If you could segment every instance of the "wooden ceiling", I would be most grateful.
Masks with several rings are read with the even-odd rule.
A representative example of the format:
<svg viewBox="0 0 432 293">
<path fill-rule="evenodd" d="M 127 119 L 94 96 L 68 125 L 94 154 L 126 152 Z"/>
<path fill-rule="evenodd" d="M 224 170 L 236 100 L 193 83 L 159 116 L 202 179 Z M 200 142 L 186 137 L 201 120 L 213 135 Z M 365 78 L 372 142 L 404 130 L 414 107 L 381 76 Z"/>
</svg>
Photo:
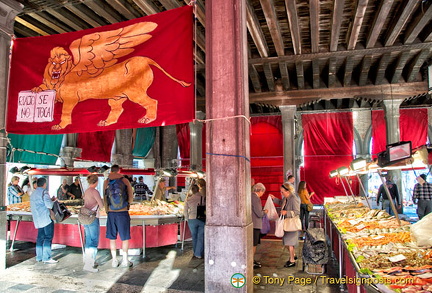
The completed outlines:
<svg viewBox="0 0 432 293">
<path fill-rule="evenodd" d="M 427 66 L 432 64 L 432 0 L 246 0 L 247 30 L 249 57 L 249 87 L 251 112 L 277 112 L 280 105 L 296 105 L 301 109 L 323 109 L 357 105 L 371 107 L 384 99 L 399 98 L 406 99 L 405 104 L 421 105 L 430 103 L 430 95 L 427 95 Z M 56 34 L 96 27 L 119 22 L 176 8 L 188 4 L 189 0 L 19 0 L 24 6 L 23 12 L 16 17 L 15 32 L 16 37 L 26 37 Z M 198 110 L 205 111 L 205 0 L 196 0 L 196 50 L 195 54 L 197 77 L 196 89 Z"/>
</svg>

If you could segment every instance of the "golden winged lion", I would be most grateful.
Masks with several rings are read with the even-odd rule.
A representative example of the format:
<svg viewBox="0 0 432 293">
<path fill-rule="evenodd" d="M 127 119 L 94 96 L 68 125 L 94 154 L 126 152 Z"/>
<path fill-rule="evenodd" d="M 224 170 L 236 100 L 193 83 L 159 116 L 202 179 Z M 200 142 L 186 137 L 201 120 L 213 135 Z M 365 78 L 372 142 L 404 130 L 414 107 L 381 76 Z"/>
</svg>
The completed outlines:
<svg viewBox="0 0 432 293">
<path fill-rule="evenodd" d="M 158 68 L 167 76 L 184 87 L 190 86 L 192 84 L 174 78 L 152 59 L 141 56 L 132 57 L 118 64 L 118 59 L 129 54 L 134 51 L 134 47 L 146 41 L 151 38 L 150 32 L 156 28 L 158 24 L 151 22 L 142 22 L 114 30 L 89 34 L 73 41 L 69 47 L 71 54 L 61 47 L 56 47 L 51 50 L 47 65 L 45 69 L 43 83 L 39 86 L 32 89 L 33 93 L 48 90 L 56 90 L 56 102 L 63 103 L 60 123 L 52 127 L 53 131 L 63 129 L 71 123 L 72 112 L 77 104 L 88 99 L 106 99 L 111 109 L 107 119 L 99 121 L 98 126 L 106 126 L 116 123 L 123 111 L 122 104 L 128 99 L 146 109 L 146 114 L 137 121 L 141 123 L 150 123 L 156 119 L 158 101 L 149 97 L 147 91 L 153 82 L 154 76 L 151 66 Z"/>
</svg>

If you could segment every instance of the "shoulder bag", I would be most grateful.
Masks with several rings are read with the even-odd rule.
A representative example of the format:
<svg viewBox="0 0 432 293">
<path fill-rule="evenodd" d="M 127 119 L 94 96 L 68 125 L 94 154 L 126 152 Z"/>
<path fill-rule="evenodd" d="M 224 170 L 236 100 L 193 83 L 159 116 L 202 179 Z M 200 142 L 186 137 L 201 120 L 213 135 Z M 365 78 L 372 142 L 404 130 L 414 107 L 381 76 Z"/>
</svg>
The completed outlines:
<svg viewBox="0 0 432 293">
<path fill-rule="evenodd" d="M 78 215 L 78 219 L 80 223 L 84 225 L 88 225 L 92 224 L 96 217 L 97 212 L 97 208 L 96 210 L 85 208 L 87 207 L 82 206 L 79 211 Z"/>
<path fill-rule="evenodd" d="M 291 211 L 293 217 L 284 219 L 284 223 L 283 230 L 287 232 L 291 232 L 303 230 L 302 229 L 301 221 L 298 215 L 294 215 L 294 213 L 295 212 Z"/>
<path fill-rule="evenodd" d="M 54 203 L 52 210 L 54 214 L 56 224 L 57 223 L 59 223 L 65 220 L 71 216 L 71 213 L 67 208 L 65 204 L 60 202 L 56 200 Z"/>
<path fill-rule="evenodd" d="M 197 205 L 197 214 L 196 219 L 198 219 L 204 222 L 206 221 L 206 207 L 207 206 L 203 205 L 203 197 L 201 196 L 200 204 Z"/>
<path fill-rule="evenodd" d="M 314 204 L 311 203 L 307 204 L 307 209 L 308 211 L 312 211 L 313 209 L 313 205 Z"/>
</svg>

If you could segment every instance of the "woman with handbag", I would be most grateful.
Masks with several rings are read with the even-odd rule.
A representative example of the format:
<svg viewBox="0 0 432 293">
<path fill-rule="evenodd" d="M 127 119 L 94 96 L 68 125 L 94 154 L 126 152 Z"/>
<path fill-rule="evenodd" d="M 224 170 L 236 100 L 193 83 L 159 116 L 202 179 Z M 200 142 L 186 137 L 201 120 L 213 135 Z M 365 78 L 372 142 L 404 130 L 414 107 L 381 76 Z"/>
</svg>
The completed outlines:
<svg viewBox="0 0 432 293">
<path fill-rule="evenodd" d="M 95 215 L 92 222 L 84 225 L 85 235 L 85 246 L 84 265 L 83 270 L 94 272 L 98 272 L 98 268 L 94 268 L 97 253 L 97 249 L 99 241 L 100 228 L 99 219 L 99 210 L 103 208 L 104 206 L 102 199 L 99 192 L 96 188 L 98 184 L 98 175 L 92 174 L 87 177 L 87 181 L 89 185 L 84 194 L 84 205 L 83 207 L 92 213 L 94 212 Z"/>
<path fill-rule="evenodd" d="M 299 185 L 298 186 L 298 194 L 300 198 L 301 202 L 300 209 L 300 218 L 302 225 L 302 230 L 305 231 L 308 229 L 309 219 L 309 213 L 313 208 L 313 206 L 310 200 L 310 199 L 314 194 L 314 192 L 310 193 L 308 191 L 306 187 L 306 185 L 307 185 L 305 181 L 300 181 Z"/>
<path fill-rule="evenodd" d="M 198 205 L 202 206 L 205 205 L 205 199 L 199 191 L 199 187 L 196 185 L 191 185 L 191 194 L 186 200 L 184 208 L 184 216 L 188 223 L 188 225 L 192 235 L 193 250 L 194 258 L 200 259 L 204 257 L 204 235 L 205 219 L 201 220 L 198 214 Z"/>
<path fill-rule="evenodd" d="M 281 207 L 281 215 L 285 217 L 285 222 L 289 219 L 294 219 L 295 217 L 299 217 L 300 211 L 300 199 L 295 195 L 295 191 L 294 186 L 286 182 L 279 188 L 283 199 L 280 199 L 271 194 L 270 195 L 275 203 L 279 204 Z M 298 231 L 288 231 L 285 230 L 283 238 L 283 245 L 287 246 L 290 254 L 290 258 L 289 259 L 283 267 L 294 267 L 296 263 L 294 262 L 297 258 L 295 254 L 295 248 L 298 244 Z M 301 229 L 301 227 L 298 228 Z"/>
</svg>

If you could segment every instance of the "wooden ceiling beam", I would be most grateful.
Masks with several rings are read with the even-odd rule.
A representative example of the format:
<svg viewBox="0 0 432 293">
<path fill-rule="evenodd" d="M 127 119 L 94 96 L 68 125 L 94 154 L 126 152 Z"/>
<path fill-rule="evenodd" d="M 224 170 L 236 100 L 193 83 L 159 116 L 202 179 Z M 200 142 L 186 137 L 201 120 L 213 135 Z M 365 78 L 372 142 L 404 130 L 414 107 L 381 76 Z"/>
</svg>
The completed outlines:
<svg viewBox="0 0 432 293">
<path fill-rule="evenodd" d="M 432 4 L 430 4 L 426 11 L 423 13 L 419 14 L 416 18 L 407 29 L 406 28 L 405 35 L 404 44 L 409 44 L 414 42 L 417 37 L 426 25 L 431 21 L 432 17 Z"/>
<path fill-rule="evenodd" d="M 289 90 L 290 86 L 289 74 L 287 66 L 288 65 L 284 62 L 279 62 L 279 68 L 281 75 L 283 90 Z"/>
<path fill-rule="evenodd" d="M 307 99 L 337 99 L 349 97 L 364 96 L 372 95 L 381 97 L 386 96 L 401 97 L 406 98 L 417 95 L 423 94 L 427 92 L 427 82 L 423 82 L 401 83 L 397 84 L 375 85 L 329 88 L 327 88 L 298 90 L 273 93 L 268 92 L 264 93 L 253 93 L 249 94 L 249 102 L 252 103 L 271 103 L 275 105 L 287 105 L 302 104 L 300 103 L 292 103 L 295 101 L 303 101 Z"/>
<path fill-rule="evenodd" d="M 16 18 L 15 16 L 15 21 L 28 28 L 42 36 L 45 36 L 50 35 L 49 33 L 41 29 L 27 21 L 18 16 Z"/>
<path fill-rule="evenodd" d="M 363 86 L 366 85 L 368 79 L 368 75 L 369 73 L 372 60 L 372 55 L 368 55 L 364 57 L 362 61 L 361 70 L 359 80 L 359 86 Z"/>
<path fill-rule="evenodd" d="M 263 70 L 264 68 L 264 74 L 266 78 L 267 83 L 269 91 L 275 91 L 275 81 L 272 69 L 270 63 L 264 63 Z"/>
<path fill-rule="evenodd" d="M 104 2 L 94 1 L 85 1 L 83 3 L 97 14 L 102 17 L 106 19 L 111 24 L 119 22 L 123 20 L 118 16 L 113 13 L 111 6 L 106 5 Z"/>
<path fill-rule="evenodd" d="M 146 15 L 150 15 L 155 14 L 159 12 L 158 7 L 151 2 L 152 1 L 140 0 L 132 0 Z"/>
<path fill-rule="evenodd" d="M 297 81 L 298 89 L 304 89 L 305 87 L 305 85 L 304 80 L 305 82 L 304 75 L 304 69 L 303 62 L 301 61 L 297 61 L 295 64 L 297 77 Z"/>
<path fill-rule="evenodd" d="M 53 21 L 48 19 L 44 17 L 40 14 L 33 13 L 29 13 L 28 16 L 29 16 L 43 24 L 50 28 L 59 34 L 68 32 L 67 30 L 59 26 L 58 23 L 54 23 Z"/>
<path fill-rule="evenodd" d="M 269 51 L 267 43 L 265 39 L 265 37 L 261 29 L 260 24 L 258 18 L 255 13 L 253 8 L 249 2 L 248 0 L 247 2 L 246 11 L 247 27 L 254 43 L 261 57 L 268 57 L 269 55 Z"/>
<path fill-rule="evenodd" d="M 395 0 L 384 0 L 380 2 L 380 4 L 379 8 L 372 25 L 372 28 L 367 38 L 366 48 L 371 48 L 375 47 L 375 45 L 386 20 L 389 14 L 394 1 Z"/>
<path fill-rule="evenodd" d="M 328 77 L 328 87 L 331 88 L 335 87 L 336 83 L 337 65 L 337 58 L 333 56 L 329 58 Z"/>
<path fill-rule="evenodd" d="M 424 63 L 429 57 L 431 53 L 431 50 L 430 50 L 424 49 L 426 50 L 423 50 L 418 54 L 417 55 L 408 67 L 407 76 L 407 81 L 409 82 L 413 82 L 419 73 L 421 67 Z"/>
<path fill-rule="evenodd" d="M 94 19 L 94 16 L 88 15 L 86 12 L 82 11 L 77 7 L 73 5 L 69 4 L 70 5 L 65 5 L 64 7 L 79 18 L 81 18 L 84 22 L 88 23 L 91 27 L 99 27 L 105 24 L 101 23 L 100 23 Z"/>
<path fill-rule="evenodd" d="M 249 77 L 251 81 L 253 88 L 255 92 L 261 92 L 261 85 L 259 76 L 258 72 L 255 67 L 255 66 L 250 64 L 248 67 L 248 71 Z"/>
<path fill-rule="evenodd" d="M 47 9 L 46 12 L 59 20 L 64 23 L 68 26 L 75 30 L 82 30 L 88 28 L 83 26 L 75 20 L 71 20 L 65 13 L 62 13 L 53 9 Z"/>
<path fill-rule="evenodd" d="M 339 38 L 341 28 L 343 12 L 344 5 L 344 1 L 342 0 L 335 0 L 334 2 L 331 29 L 330 48 L 328 49 L 332 52 L 336 52 L 338 48 Z"/>
<path fill-rule="evenodd" d="M 120 0 L 110 0 L 108 3 L 121 14 L 129 20 L 137 18 L 141 16 L 142 15 L 138 15 L 138 13 L 128 3 Z"/>
<path fill-rule="evenodd" d="M 393 46 L 397 38 L 408 21 L 410 19 L 416 8 L 421 1 L 415 0 L 408 0 L 408 1 L 404 7 L 402 6 L 395 17 L 392 19 L 397 20 L 393 25 L 389 27 L 389 32 L 387 36 L 384 44 L 386 47 L 389 46 Z"/>
<path fill-rule="evenodd" d="M 202 1 L 203 0 L 196 0 L 195 3 L 195 9 L 194 7 L 195 16 L 204 28 L 205 28 L 205 19 L 206 21 L 205 12 L 205 7 Z M 188 4 L 192 1 L 190 0 L 184 0 L 185 5 L 186 4 Z"/>
<path fill-rule="evenodd" d="M 320 87 L 320 72 L 319 63 L 319 59 L 314 59 L 312 62 L 312 68 L 313 76 L 312 85 L 314 89 L 316 89 Z"/>
<path fill-rule="evenodd" d="M 261 6 L 263 10 L 273 43 L 274 43 L 275 49 L 278 56 L 285 56 L 285 48 L 280 27 L 278 19 L 276 14 L 274 0 L 260 0 Z"/>
<path fill-rule="evenodd" d="M 415 44 L 397 46 L 376 48 L 364 49 L 351 50 L 347 50 L 335 52 L 328 52 L 316 53 L 297 55 L 288 55 L 275 57 L 259 58 L 255 58 L 249 59 L 249 63 L 256 64 L 263 64 L 264 62 L 268 62 L 277 63 L 283 61 L 287 62 L 304 61 L 310 61 L 316 58 L 320 58 L 341 57 L 355 56 L 368 55 L 372 54 L 375 55 L 381 55 L 386 53 L 399 52 L 413 50 L 419 50 L 432 48 L 432 43 L 419 43 Z"/>
<path fill-rule="evenodd" d="M 299 55 L 302 53 L 301 50 L 301 44 L 300 25 L 298 17 L 298 14 L 295 0 L 285 0 L 286 9 L 288 22 L 290 30 L 294 53 L 295 55 Z"/>
<path fill-rule="evenodd" d="M 350 50 L 354 50 L 356 46 L 361 28 L 363 24 L 365 14 L 368 3 L 369 0 L 359 0 L 357 3 L 356 11 L 355 15 L 354 20 L 351 27 L 351 32 L 349 36 L 348 44 L 347 49 Z"/>
<path fill-rule="evenodd" d="M 180 6 L 176 0 L 159 0 L 159 1 L 166 9 L 167 10 L 176 9 L 174 8 L 179 8 Z"/>
<path fill-rule="evenodd" d="M 402 73 L 403 70 L 410 55 L 410 51 L 405 51 L 400 54 L 395 67 L 393 71 L 392 69 L 393 74 L 391 78 L 391 83 L 399 83 Z"/>
<path fill-rule="evenodd" d="M 343 83 L 344 87 L 348 87 L 351 85 L 353 66 L 354 68 L 354 59 L 352 56 L 348 56 L 346 59 L 345 63 L 344 78 Z"/>
<path fill-rule="evenodd" d="M 310 27 L 311 47 L 312 53 L 318 53 L 319 51 L 319 19 L 320 9 L 319 0 L 311 0 L 309 1 L 310 11 Z"/>
<path fill-rule="evenodd" d="M 390 52 L 383 54 L 380 59 L 379 64 L 377 68 L 377 72 L 375 78 L 375 84 L 378 85 L 382 84 L 384 82 L 385 72 L 387 67 L 390 60 L 391 54 Z"/>
</svg>

